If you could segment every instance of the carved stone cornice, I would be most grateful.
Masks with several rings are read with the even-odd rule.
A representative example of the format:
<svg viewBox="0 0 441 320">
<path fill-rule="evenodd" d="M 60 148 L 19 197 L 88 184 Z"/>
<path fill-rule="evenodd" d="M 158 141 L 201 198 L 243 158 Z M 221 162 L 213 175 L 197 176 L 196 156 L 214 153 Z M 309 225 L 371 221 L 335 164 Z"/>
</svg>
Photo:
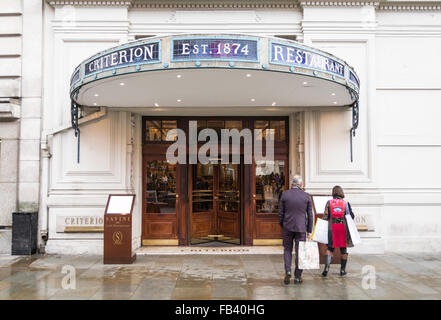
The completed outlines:
<svg viewBox="0 0 441 320">
<path fill-rule="evenodd" d="M 138 8 L 169 8 L 192 9 L 198 8 L 209 9 L 245 9 L 268 8 L 295 8 L 299 6 L 298 1 L 296 0 L 243 0 L 239 1 L 225 0 L 214 0 L 210 1 L 204 0 L 171 0 L 167 1 L 163 0 L 156 1 L 152 0 L 133 0 L 133 7 Z"/>
<path fill-rule="evenodd" d="M 350 7 L 373 6 L 379 10 L 412 11 L 422 11 L 441 10 L 441 1 L 396 0 L 380 0 L 376 1 L 362 0 L 351 0 L 330 1 L 326 0 L 318 1 L 280 0 L 184 0 L 46 0 L 47 3 L 54 7 L 69 5 L 81 7 L 117 7 L 167 9 L 234 9 L 285 8 L 312 7 Z"/>
<path fill-rule="evenodd" d="M 352 7 L 369 6 L 373 6 L 377 7 L 380 3 L 379 1 L 300 1 L 300 6 L 305 7 Z"/>
<path fill-rule="evenodd" d="M 409 11 L 416 10 L 441 10 L 441 1 L 402 0 L 390 0 L 366 1 L 362 0 L 342 1 L 333 1 L 323 0 L 321 1 L 299 1 L 300 7 L 346 7 L 369 6 L 373 6 L 377 9 L 382 10 L 405 10 Z"/>
<path fill-rule="evenodd" d="M 193 9 L 197 8 L 210 9 L 234 9 L 277 8 L 295 8 L 299 6 L 298 0 L 214 0 L 141 0 L 62 0 L 46 0 L 47 3 L 54 7 L 68 5 L 82 7 L 116 7 L 149 8 L 182 9 Z"/>
<path fill-rule="evenodd" d="M 382 1 L 379 6 L 379 10 L 402 11 L 430 11 L 437 10 L 437 11 L 441 10 L 441 1 Z"/>
<path fill-rule="evenodd" d="M 129 0 L 73 0 L 45 0 L 48 4 L 54 7 L 67 6 L 67 5 L 79 7 L 131 7 L 133 1 Z"/>
</svg>

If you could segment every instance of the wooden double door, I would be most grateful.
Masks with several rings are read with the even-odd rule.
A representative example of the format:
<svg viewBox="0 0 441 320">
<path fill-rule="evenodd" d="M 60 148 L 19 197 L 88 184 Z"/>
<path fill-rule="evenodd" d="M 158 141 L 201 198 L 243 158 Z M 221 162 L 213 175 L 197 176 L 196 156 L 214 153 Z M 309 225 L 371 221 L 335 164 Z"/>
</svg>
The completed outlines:
<svg viewBox="0 0 441 320">
<path fill-rule="evenodd" d="M 142 166 L 142 245 L 180 245 L 184 246 L 206 242 L 221 241 L 235 244 L 248 245 L 281 244 L 281 231 L 278 220 L 278 201 L 282 192 L 288 188 L 289 168 L 288 164 L 289 142 L 287 133 L 289 132 L 288 119 L 284 117 L 274 117 L 263 119 L 259 117 L 216 117 L 212 118 L 190 117 L 143 117 L 142 136 Z M 252 152 L 254 157 L 254 150 L 248 151 L 242 142 L 240 164 L 224 164 L 189 164 L 189 155 L 191 151 L 187 145 L 187 163 L 172 164 L 167 161 L 166 154 L 168 149 L 174 142 L 166 139 L 167 129 L 178 128 L 189 134 L 189 121 L 197 120 L 198 131 L 204 128 L 215 128 L 216 130 L 224 128 L 241 130 L 247 128 L 251 130 L 258 129 L 267 130 L 274 127 L 276 140 L 274 144 L 274 160 L 265 160 L 253 159 L 253 164 L 244 164 L 244 155 Z M 265 140 L 262 144 L 262 150 L 266 150 Z M 217 154 L 222 152 L 221 145 Z"/>
<path fill-rule="evenodd" d="M 241 244 L 241 220 L 243 209 L 242 203 L 243 193 L 243 171 L 240 164 L 199 164 L 191 165 L 189 174 L 190 204 L 190 244 L 198 244 L 219 241 L 234 244 Z"/>
</svg>

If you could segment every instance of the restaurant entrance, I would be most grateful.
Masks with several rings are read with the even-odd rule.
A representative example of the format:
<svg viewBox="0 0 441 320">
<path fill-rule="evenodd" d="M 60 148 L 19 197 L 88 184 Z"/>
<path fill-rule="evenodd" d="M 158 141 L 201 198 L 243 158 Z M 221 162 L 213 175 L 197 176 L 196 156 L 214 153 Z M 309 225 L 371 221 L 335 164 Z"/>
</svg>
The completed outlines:
<svg viewBox="0 0 441 320">
<path fill-rule="evenodd" d="M 289 141 L 287 133 L 289 129 L 287 117 L 199 117 L 150 117 L 143 117 L 142 202 L 142 245 L 200 245 L 215 246 L 223 244 L 234 245 L 272 245 L 281 243 L 281 231 L 278 220 L 278 203 L 282 192 L 288 188 L 289 167 L 288 162 Z M 173 163 L 166 158 L 167 149 L 178 139 L 166 134 L 172 129 L 181 129 L 189 137 L 189 125 L 191 121 L 197 121 L 197 134 L 207 128 L 213 129 L 220 136 L 221 129 L 236 130 L 250 129 L 253 134 L 255 129 L 262 132 L 256 139 L 262 139 L 262 149 L 266 151 L 266 131 L 270 129 L 274 136 L 274 159 L 257 159 L 253 149 L 247 150 L 244 140 L 240 142 L 239 161 L 234 160 L 231 148 L 228 164 L 219 158 L 221 147 L 220 143 L 218 157 L 212 158 L 207 162 L 190 163 L 191 149 L 187 140 L 185 149 L 187 153 L 185 163 Z M 251 153 L 252 157 L 251 163 L 246 163 L 245 157 Z M 199 141 L 196 153 L 203 147 L 204 142 Z"/>
<path fill-rule="evenodd" d="M 192 195 L 191 199 L 190 230 L 191 244 L 198 244 L 216 241 L 234 244 L 240 244 L 241 232 L 241 222 L 242 204 L 241 197 L 243 193 L 241 188 L 242 184 L 242 171 L 239 164 L 197 164 L 192 165 L 191 176 L 191 183 Z"/>
</svg>

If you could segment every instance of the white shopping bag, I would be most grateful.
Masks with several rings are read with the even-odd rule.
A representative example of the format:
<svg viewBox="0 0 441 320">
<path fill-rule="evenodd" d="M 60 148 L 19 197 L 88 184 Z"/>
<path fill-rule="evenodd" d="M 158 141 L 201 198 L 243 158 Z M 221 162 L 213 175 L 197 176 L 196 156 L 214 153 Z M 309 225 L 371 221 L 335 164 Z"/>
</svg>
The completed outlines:
<svg viewBox="0 0 441 320">
<path fill-rule="evenodd" d="M 300 241 L 299 244 L 298 257 L 299 269 L 318 269 L 320 268 L 319 261 L 319 252 L 318 245 L 316 242 L 310 241 Z"/>
<path fill-rule="evenodd" d="M 359 244 L 361 241 L 360 236 L 354 221 L 350 215 L 351 214 L 347 214 L 345 215 L 346 219 L 348 228 L 353 245 Z"/>
<path fill-rule="evenodd" d="M 314 241 L 326 244 L 328 243 L 328 221 L 318 218 L 317 218 L 316 222 L 311 239 Z"/>
</svg>

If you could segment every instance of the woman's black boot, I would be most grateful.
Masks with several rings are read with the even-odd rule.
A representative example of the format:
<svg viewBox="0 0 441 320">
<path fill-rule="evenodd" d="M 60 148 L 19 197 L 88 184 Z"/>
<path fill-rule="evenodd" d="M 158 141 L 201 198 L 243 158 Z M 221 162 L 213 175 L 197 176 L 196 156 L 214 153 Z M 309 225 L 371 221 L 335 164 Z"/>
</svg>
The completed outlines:
<svg viewBox="0 0 441 320">
<path fill-rule="evenodd" d="M 325 277 L 327 276 L 328 272 L 330 267 L 331 261 L 332 256 L 330 255 L 326 255 L 325 267 L 323 273 L 322 271 L 322 276 Z"/>
<path fill-rule="evenodd" d="M 347 262 L 347 259 L 343 259 L 342 257 L 341 262 L 341 266 L 340 275 L 343 276 L 347 274 L 345 270 Z"/>
</svg>

